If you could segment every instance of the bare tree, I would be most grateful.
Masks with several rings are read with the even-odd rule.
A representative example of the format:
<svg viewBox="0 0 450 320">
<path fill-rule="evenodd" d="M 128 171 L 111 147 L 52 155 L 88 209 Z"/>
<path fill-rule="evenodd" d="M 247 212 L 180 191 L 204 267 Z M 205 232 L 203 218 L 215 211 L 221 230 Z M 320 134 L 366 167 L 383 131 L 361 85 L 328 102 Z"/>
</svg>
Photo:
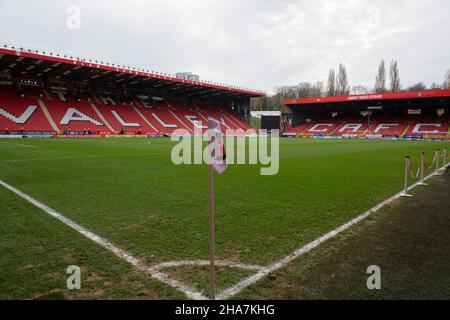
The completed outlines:
<svg viewBox="0 0 450 320">
<path fill-rule="evenodd" d="M 348 81 L 347 74 L 345 66 L 341 63 L 339 66 L 339 68 L 336 81 L 336 95 L 348 95 L 350 91 L 350 87 Z"/>
<path fill-rule="evenodd" d="M 386 75 L 385 64 L 384 60 L 382 60 L 378 68 L 378 72 L 376 77 L 375 86 L 375 92 L 379 93 L 383 93 L 386 92 Z"/>
<path fill-rule="evenodd" d="M 336 94 L 335 75 L 334 69 L 330 69 L 329 72 L 327 84 L 326 91 L 326 95 L 329 96 L 333 96 Z"/>
<path fill-rule="evenodd" d="M 357 86 L 352 86 L 351 90 L 351 94 L 356 95 L 364 94 L 368 94 L 369 93 L 369 89 L 367 87 L 360 85 L 355 85 Z"/>
<path fill-rule="evenodd" d="M 435 90 L 439 90 L 445 88 L 442 84 L 439 84 L 435 82 L 433 82 L 430 87 L 430 89 Z"/>
<path fill-rule="evenodd" d="M 313 85 L 311 94 L 313 98 L 314 97 L 322 97 L 324 94 L 325 89 L 324 84 L 322 81 L 315 82 L 317 83 Z"/>
<path fill-rule="evenodd" d="M 400 90 L 400 78 L 398 64 L 397 60 L 392 60 L 390 66 L 390 88 L 391 92 L 399 92 Z"/>
<path fill-rule="evenodd" d="M 407 88 L 407 91 L 423 91 L 427 89 L 425 84 L 423 82 L 419 82 L 419 83 L 413 85 Z"/>
</svg>

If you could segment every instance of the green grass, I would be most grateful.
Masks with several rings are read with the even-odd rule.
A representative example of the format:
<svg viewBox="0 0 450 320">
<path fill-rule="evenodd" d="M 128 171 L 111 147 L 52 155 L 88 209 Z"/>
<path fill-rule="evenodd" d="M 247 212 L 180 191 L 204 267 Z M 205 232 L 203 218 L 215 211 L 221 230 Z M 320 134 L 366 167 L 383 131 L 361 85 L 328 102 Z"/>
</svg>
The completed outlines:
<svg viewBox="0 0 450 320">
<path fill-rule="evenodd" d="M 202 165 L 188 165 L 176 166 L 171 163 L 170 154 L 174 144 L 167 139 L 123 138 L 113 138 L 98 140 L 0 140 L 0 179 L 60 212 L 81 225 L 102 236 L 151 264 L 172 260 L 208 260 L 208 187 L 207 168 Z M 427 152 L 427 161 L 431 163 L 433 151 L 438 147 L 443 147 L 444 143 L 417 142 L 283 139 L 280 145 L 280 170 L 277 176 L 260 176 L 260 166 L 241 165 L 229 167 L 225 174 L 216 178 L 216 218 L 217 258 L 255 264 L 265 265 L 288 254 L 295 249 L 352 218 L 402 189 L 405 155 L 412 155 L 416 165 L 421 150 Z M 68 261 L 61 260 L 66 249 L 72 251 L 75 257 L 70 263 L 104 270 L 102 278 L 114 282 L 101 297 L 137 298 L 133 281 L 120 285 L 115 282 L 130 276 L 130 268 L 92 243 L 5 190 L 0 190 L 2 225 L 0 270 L 8 270 L 0 275 L 3 298 L 31 298 L 47 292 L 51 289 L 64 287 L 65 281 L 52 281 L 42 277 L 51 266 L 63 274 Z M 178 293 L 151 282 L 149 298 L 178 297 Z M 25 263 L 41 265 L 43 268 L 19 269 Z M 116 272 L 101 268 L 116 264 Z M 231 274 L 229 279 L 220 279 L 225 283 L 236 278 Z M 48 229 L 37 227 L 44 223 Z"/>
<path fill-rule="evenodd" d="M 181 267 L 173 267 L 163 270 L 172 277 L 185 283 L 187 283 L 199 290 L 206 296 L 210 295 L 210 266 L 185 266 Z M 218 293 L 232 285 L 238 282 L 242 279 L 252 275 L 254 271 L 245 270 L 237 268 L 225 267 L 216 267 L 216 289 Z"/>
<path fill-rule="evenodd" d="M 415 197 L 401 199 L 384 208 L 364 221 L 329 241 L 307 255 L 303 256 L 232 298 L 235 299 L 265 299 L 269 298 L 284 299 L 396 299 L 409 300 L 413 299 L 426 300 L 435 299 L 448 300 L 450 296 L 450 255 L 450 204 L 448 200 L 450 189 L 450 172 L 444 176 L 434 177 L 429 180 L 429 186 L 417 188 L 410 192 Z M 381 290 L 368 290 L 366 284 L 367 277 L 367 266 L 376 265 L 381 268 Z"/>
<path fill-rule="evenodd" d="M 261 128 L 261 118 L 251 117 L 250 120 L 250 124 L 251 124 L 253 128 L 257 128 L 257 129 Z"/>
</svg>

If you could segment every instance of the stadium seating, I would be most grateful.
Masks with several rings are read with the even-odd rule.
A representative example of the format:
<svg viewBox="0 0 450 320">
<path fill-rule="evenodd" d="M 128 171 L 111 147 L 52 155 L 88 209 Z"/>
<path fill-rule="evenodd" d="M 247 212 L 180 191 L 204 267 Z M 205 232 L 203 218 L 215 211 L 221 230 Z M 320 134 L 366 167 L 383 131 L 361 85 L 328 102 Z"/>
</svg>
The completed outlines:
<svg viewBox="0 0 450 320">
<path fill-rule="evenodd" d="M 112 126 L 115 132 L 118 133 L 123 129 L 125 131 L 122 133 L 133 134 L 158 134 L 158 132 L 154 129 L 143 119 L 139 115 L 132 106 L 116 105 L 108 105 L 99 103 L 95 103 L 95 104 L 108 123 Z"/>
<path fill-rule="evenodd" d="M 223 111 L 227 116 L 232 121 L 238 125 L 241 129 L 246 130 L 252 129 L 252 126 L 245 121 L 239 116 L 235 114 L 233 110 L 230 108 L 224 108 Z"/>
<path fill-rule="evenodd" d="M 168 100 L 170 101 L 165 101 L 168 107 L 177 119 L 181 122 L 192 132 L 199 132 L 204 133 L 207 129 L 207 118 L 196 110 L 196 108 L 192 105 L 178 101 L 172 100 Z"/>
<path fill-rule="evenodd" d="M 2 87 L 0 89 L 0 131 L 41 131 L 52 132 L 53 129 L 39 105 L 37 99 L 19 97 L 16 90 L 11 87 Z"/>
<path fill-rule="evenodd" d="M 40 87 L 25 87 L 21 89 L 19 97 L 18 90 L 11 86 L 0 86 L 0 131 L 18 132 L 22 131 L 41 131 L 52 132 L 54 129 L 45 115 L 45 107 L 61 132 L 83 132 L 90 131 L 94 134 L 124 133 L 129 134 L 171 134 L 177 129 L 184 129 L 192 134 L 197 129 L 205 132 L 208 118 L 214 118 L 221 122 L 225 129 L 247 130 L 252 127 L 234 113 L 231 108 L 214 106 L 207 103 L 197 103 L 172 99 L 168 100 L 154 99 L 150 101 L 143 98 L 110 97 L 106 95 L 90 96 L 86 94 L 69 94 L 65 91 L 46 93 Z M 441 138 L 450 136 L 450 117 L 446 114 L 440 117 L 436 115 L 409 115 L 376 113 L 369 119 L 359 114 L 336 115 L 328 118 L 318 118 L 290 129 L 284 133 L 293 135 L 314 136 L 375 137 L 416 137 Z M 43 98 L 43 106 L 38 102 L 38 97 Z"/>
<path fill-rule="evenodd" d="M 290 134 L 296 134 L 303 135 L 301 134 L 307 135 L 309 135 L 305 133 L 306 130 L 312 126 L 312 124 L 310 123 L 304 123 L 300 125 L 292 128 L 286 131 L 285 133 Z"/>
<path fill-rule="evenodd" d="M 392 137 L 398 136 L 398 137 L 403 135 L 409 124 L 405 123 L 394 122 L 388 123 L 383 123 L 379 122 L 381 123 L 375 123 L 371 124 L 366 132 L 365 131 L 365 136 L 394 136 Z"/>
<path fill-rule="evenodd" d="M 346 122 L 337 127 L 334 133 L 335 135 L 339 135 L 346 136 L 344 135 L 353 136 L 358 136 L 362 135 L 366 131 L 369 126 L 367 123 L 355 122 Z"/>
<path fill-rule="evenodd" d="M 449 129 L 449 125 L 448 123 L 444 123 L 430 122 L 421 121 L 420 123 L 415 123 L 410 125 L 406 133 L 407 136 L 412 136 L 423 135 L 432 137 L 433 136 L 440 136 L 444 135 L 444 136 L 448 133 Z"/>
<path fill-rule="evenodd" d="M 233 119 L 232 114 L 225 112 L 220 108 L 216 108 L 212 106 L 208 105 L 204 105 L 196 104 L 198 106 L 199 112 L 203 114 L 207 118 L 211 117 L 222 123 L 226 130 L 227 129 L 237 130 L 240 129 L 246 131 L 250 126 L 241 124 L 237 119 Z"/>
<path fill-rule="evenodd" d="M 23 96 L 19 96 L 18 90 L 12 86 L 0 86 L 0 130 L 17 131 L 56 131 L 48 120 L 53 120 L 60 132 L 82 133 L 89 131 L 94 134 L 107 134 L 123 132 L 129 134 L 172 134 L 175 129 L 184 129 L 193 134 L 197 128 L 203 134 L 207 128 L 207 119 L 211 117 L 216 119 L 224 125 L 224 129 L 241 129 L 245 131 L 252 127 L 234 114 L 231 109 L 217 107 L 208 104 L 194 103 L 175 99 L 169 100 L 125 97 L 113 97 L 106 95 L 97 95 L 91 96 L 84 93 L 78 93 L 70 92 L 64 88 L 52 88 L 47 90 L 34 86 L 23 87 L 20 92 Z M 48 110 L 49 119 L 45 116 L 44 109 Z M 40 104 L 38 98 L 42 99 Z"/>
<path fill-rule="evenodd" d="M 61 131 L 80 132 L 88 130 L 96 134 L 108 134 L 112 133 L 108 126 L 103 122 L 99 116 L 88 102 L 68 101 L 62 101 L 57 97 L 52 96 L 53 100 L 45 100 L 45 104 L 56 124 Z"/>
<path fill-rule="evenodd" d="M 341 125 L 338 123 L 334 123 L 330 121 L 326 122 L 327 121 L 319 122 L 312 123 L 302 132 L 308 135 L 321 135 L 325 136 L 330 135 L 336 131 L 336 129 Z"/>
<path fill-rule="evenodd" d="M 139 110 L 143 115 L 157 130 L 161 134 L 165 134 L 169 135 L 173 133 L 176 129 L 183 129 L 188 130 L 186 126 L 181 123 L 168 109 L 169 108 L 160 106 L 152 108 L 139 108 Z"/>
<path fill-rule="evenodd" d="M 304 123 L 285 132 L 286 135 L 315 136 L 337 136 L 360 137 L 417 137 L 419 136 L 433 138 L 441 138 L 448 137 L 450 126 L 448 121 L 444 116 L 439 122 L 436 117 L 431 116 L 397 117 L 393 116 L 388 118 L 382 115 L 372 119 L 370 125 L 367 124 L 368 120 L 364 119 L 358 122 L 357 116 L 354 117 L 322 119 L 318 121 L 313 121 L 309 123 Z"/>
</svg>

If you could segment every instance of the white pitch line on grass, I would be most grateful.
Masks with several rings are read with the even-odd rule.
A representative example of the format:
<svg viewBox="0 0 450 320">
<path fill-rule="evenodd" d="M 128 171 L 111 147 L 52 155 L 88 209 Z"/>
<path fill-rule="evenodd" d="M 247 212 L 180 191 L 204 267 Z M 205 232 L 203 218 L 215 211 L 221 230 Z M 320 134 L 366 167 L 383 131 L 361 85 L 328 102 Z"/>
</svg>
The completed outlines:
<svg viewBox="0 0 450 320">
<path fill-rule="evenodd" d="M 31 148 L 36 148 L 36 146 L 23 144 L 16 143 L 6 142 L 0 141 L 0 143 L 14 146 L 26 147 Z"/>
<path fill-rule="evenodd" d="M 4 187 L 32 204 L 63 223 L 114 254 L 132 265 L 138 270 L 149 275 L 153 278 L 168 285 L 173 288 L 182 292 L 191 299 L 200 300 L 206 300 L 207 298 L 199 291 L 191 287 L 171 278 L 162 272 L 153 268 L 148 267 L 145 262 L 138 259 L 109 241 L 83 227 L 71 220 L 67 218 L 55 210 L 43 204 L 30 196 L 10 185 L 1 180 L 0 179 L 0 184 Z"/>
<path fill-rule="evenodd" d="M 152 266 L 152 269 L 158 270 L 166 268 L 185 266 L 210 266 L 210 260 L 177 260 L 175 261 L 171 261 L 165 262 Z M 221 267 L 227 267 L 236 268 L 253 271 L 259 271 L 264 269 L 265 267 L 257 265 L 247 264 L 223 260 L 217 260 L 215 263 L 216 266 Z"/>
<path fill-rule="evenodd" d="M 72 160 L 98 158 L 111 158 L 132 157 L 144 156 L 155 155 L 164 155 L 169 153 L 142 153 L 141 154 L 137 154 L 115 155 L 101 155 L 79 156 L 57 157 L 49 158 L 36 158 L 14 159 L 10 159 L 0 160 L 0 162 L 18 162 L 39 161 L 64 160 Z"/>
<path fill-rule="evenodd" d="M 400 198 L 405 193 L 402 191 L 365 212 L 348 222 L 309 243 L 297 249 L 289 255 L 278 261 L 266 267 L 252 275 L 242 280 L 237 284 L 222 291 L 217 297 L 218 300 L 224 300 L 234 296 L 249 286 L 259 281 L 271 273 L 284 267 L 292 261 L 318 247 L 324 242 L 334 237 L 378 211 L 382 208 Z M 408 192 L 419 186 L 421 182 L 417 182 L 408 188 Z M 426 181 L 435 176 L 435 171 L 423 179 Z M 450 167 L 450 163 L 440 169 L 444 171 Z"/>
</svg>

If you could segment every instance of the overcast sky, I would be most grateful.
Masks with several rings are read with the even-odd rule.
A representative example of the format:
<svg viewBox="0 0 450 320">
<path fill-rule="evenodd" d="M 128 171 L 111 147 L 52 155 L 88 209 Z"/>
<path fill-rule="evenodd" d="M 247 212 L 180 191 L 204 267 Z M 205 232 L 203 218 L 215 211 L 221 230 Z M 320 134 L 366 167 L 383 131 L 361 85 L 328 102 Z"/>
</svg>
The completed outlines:
<svg viewBox="0 0 450 320">
<path fill-rule="evenodd" d="M 202 79 L 228 83 L 272 92 L 274 87 L 296 84 L 303 81 L 326 81 L 328 70 L 342 62 L 347 66 L 349 79 L 352 85 L 360 84 L 373 88 L 377 65 L 383 57 L 388 62 L 393 58 L 398 59 L 403 87 L 421 81 L 428 85 L 433 82 L 443 83 L 445 71 L 450 68 L 450 0 L 347 0 L 335 1 L 313 0 L 78 0 L 0 0 L 0 42 L 56 51 L 164 72 L 190 71 L 200 75 Z M 79 29 L 73 14 L 72 5 L 77 5 L 81 11 Z"/>
</svg>

